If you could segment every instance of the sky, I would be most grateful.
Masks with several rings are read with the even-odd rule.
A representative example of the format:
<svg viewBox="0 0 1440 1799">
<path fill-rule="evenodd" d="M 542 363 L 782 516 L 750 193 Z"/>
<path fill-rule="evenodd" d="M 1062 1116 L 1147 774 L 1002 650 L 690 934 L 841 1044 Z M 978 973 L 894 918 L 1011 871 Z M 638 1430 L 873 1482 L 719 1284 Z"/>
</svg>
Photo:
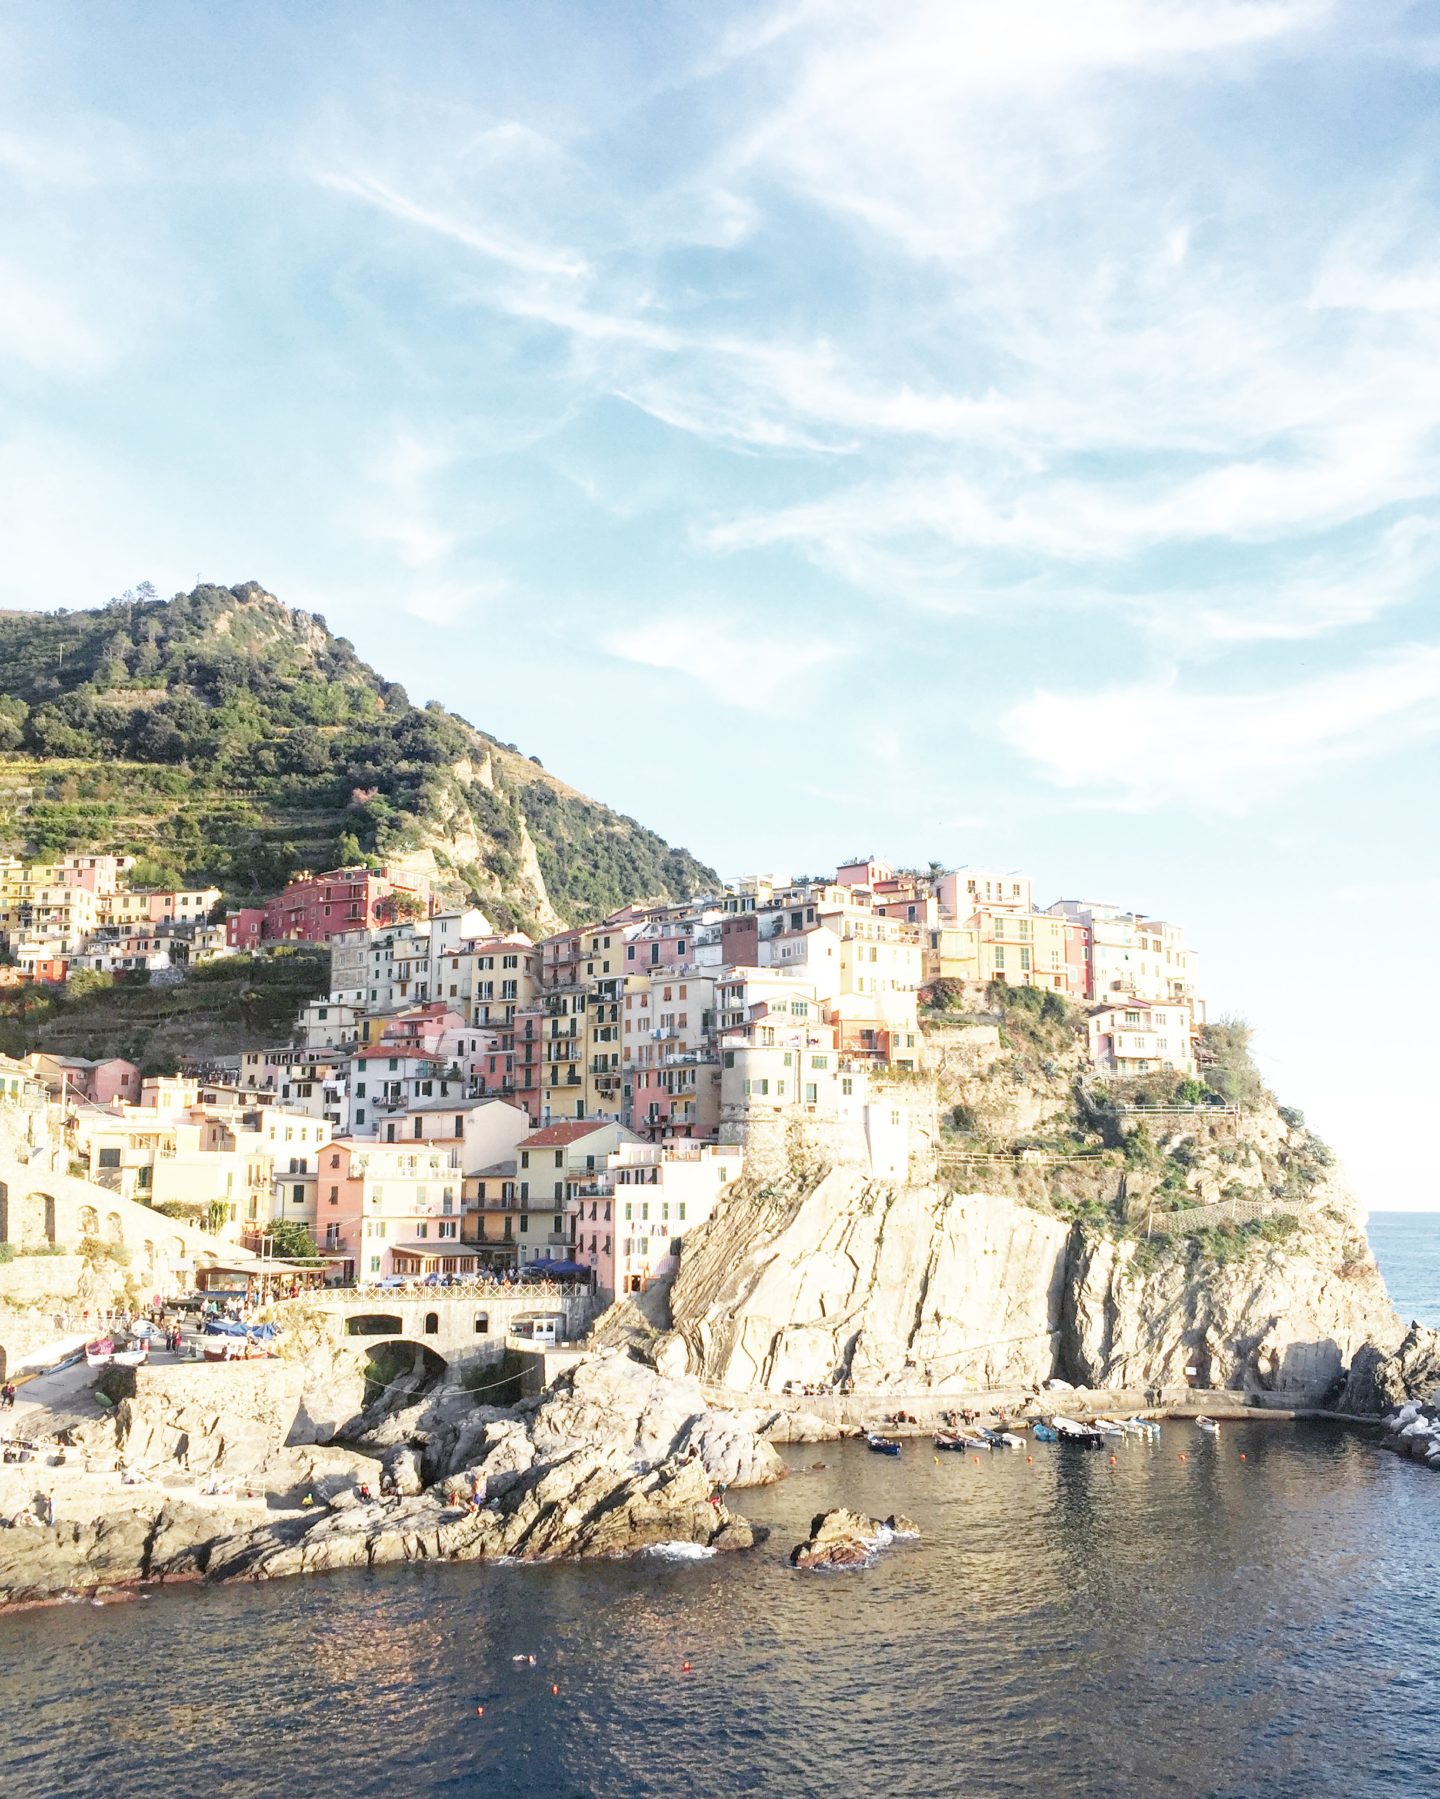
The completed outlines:
<svg viewBox="0 0 1440 1799">
<path fill-rule="evenodd" d="M 0 20 L 0 606 L 94 606 L 146 579 L 163 591 L 251 579 L 325 619 L 418 700 L 438 699 L 723 871 L 815 872 L 858 854 L 1029 870 L 1040 898 L 1100 898 L 1184 923 L 1213 1009 L 1249 1018 L 1266 1078 L 1336 1145 L 1370 1208 L 1440 1208 L 1436 1157 L 1419 1130 L 1440 1085 L 1436 731 L 1440 731 L 1440 234 L 1440 11 L 1399 0 L 781 0 L 781 4 L 188 4 L 18 0 Z"/>
</svg>

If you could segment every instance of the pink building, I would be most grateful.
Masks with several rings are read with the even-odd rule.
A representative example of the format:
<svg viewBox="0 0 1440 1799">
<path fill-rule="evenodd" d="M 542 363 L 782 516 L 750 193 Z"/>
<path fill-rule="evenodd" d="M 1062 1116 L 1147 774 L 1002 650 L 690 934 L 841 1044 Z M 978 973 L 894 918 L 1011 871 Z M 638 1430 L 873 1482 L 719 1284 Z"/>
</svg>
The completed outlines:
<svg viewBox="0 0 1440 1799">
<path fill-rule="evenodd" d="M 644 1290 L 652 1280 L 677 1269 L 685 1234 L 708 1219 L 726 1185 L 739 1177 L 744 1156 L 741 1147 L 696 1144 L 621 1145 L 608 1157 L 608 1166 L 592 1186 L 576 1190 L 570 1197 L 570 1256 L 593 1271 L 598 1288 L 613 1295 Z"/>
<path fill-rule="evenodd" d="M 1073 998 L 1088 999 L 1093 997 L 1091 934 L 1090 926 L 1081 920 L 1067 920 L 1065 931 L 1065 970 L 1069 995 Z"/>
<path fill-rule="evenodd" d="M 662 1065 L 635 1067 L 629 1122 L 633 1130 L 651 1140 L 713 1140 L 719 1135 L 721 1070 L 719 1054 L 697 1053 L 669 1058 Z"/>
<path fill-rule="evenodd" d="M 878 884 L 894 880 L 894 870 L 889 864 L 872 857 L 858 860 L 844 864 L 837 868 L 835 879 L 838 885 L 853 887 L 858 886 L 873 890 Z"/>
<path fill-rule="evenodd" d="M 427 891 L 393 880 L 388 870 L 376 870 L 364 866 L 297 878 L 278 896 L 258 908 L 243 908 L 227 917 L 227 943 L 234 949 L 251 949 L 266 941 L 297 941 L 326 942 L 339 933 L 370 927 L 385 920 L 386 902 L 403 893 L 423 905 L 429 901 Z"/>
</svg>

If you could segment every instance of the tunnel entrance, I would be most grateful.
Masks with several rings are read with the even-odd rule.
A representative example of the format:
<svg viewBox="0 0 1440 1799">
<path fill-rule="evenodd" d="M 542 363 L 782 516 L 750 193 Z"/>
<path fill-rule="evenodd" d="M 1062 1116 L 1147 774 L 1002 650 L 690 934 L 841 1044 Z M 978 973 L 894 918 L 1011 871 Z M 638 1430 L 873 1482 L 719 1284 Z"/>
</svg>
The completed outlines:
<svg viewBox="0 0 1440 1799">
<path fill-rule="evenodd" d="M 382 1400 L 390 1407 L 401 1407 L 427 1392 L 449 1373 L 446 1360 L 427 1345 L 409 1339 L 391 1339 L 374 1345 L 367 1357 L 364 1369 L 366 1385 L 364 1402 L 367 1408 Z"/>
</svg>

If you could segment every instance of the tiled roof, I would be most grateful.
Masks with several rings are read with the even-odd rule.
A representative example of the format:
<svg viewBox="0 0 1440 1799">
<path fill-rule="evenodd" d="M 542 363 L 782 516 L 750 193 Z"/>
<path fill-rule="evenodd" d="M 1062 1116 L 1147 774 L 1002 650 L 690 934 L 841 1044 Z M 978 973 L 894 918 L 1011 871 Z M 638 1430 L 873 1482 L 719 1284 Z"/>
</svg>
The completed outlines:
<svg viewBox="0 0 1440 1799">
<path fill-rule="evenodd" d="M 545 1127 L 522 1140 L 518 1147 L 523 1149 L 566 1146 L 596 1132 L 610 1127 L 613 1121 L 603 1120 L 574 1120 L 560 1123 Z"/>
</svg>

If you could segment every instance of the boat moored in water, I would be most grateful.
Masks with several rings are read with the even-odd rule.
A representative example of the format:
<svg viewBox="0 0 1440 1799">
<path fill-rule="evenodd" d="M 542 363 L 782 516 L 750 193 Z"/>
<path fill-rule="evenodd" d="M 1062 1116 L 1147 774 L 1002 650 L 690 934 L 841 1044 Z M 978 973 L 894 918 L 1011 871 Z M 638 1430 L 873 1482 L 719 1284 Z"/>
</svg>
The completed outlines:
<svg viewBox="0 0 1440 1799">
<path fill-rule="evenodd" d="M 871 1432 L 866 1435 L 867 1446 L 871 1452 L 891 1457 L 897 1457 L 902 1453 L 899 1441 Z"/>
<path fill-rule="evenodd" d="M 1208 1434 L 1219 1435 L 1219 1426 L 1217 1422 L 1207 1416 L 1200 1416 L 1195 1421 L 1197 1428 Z"/>
</svg>

